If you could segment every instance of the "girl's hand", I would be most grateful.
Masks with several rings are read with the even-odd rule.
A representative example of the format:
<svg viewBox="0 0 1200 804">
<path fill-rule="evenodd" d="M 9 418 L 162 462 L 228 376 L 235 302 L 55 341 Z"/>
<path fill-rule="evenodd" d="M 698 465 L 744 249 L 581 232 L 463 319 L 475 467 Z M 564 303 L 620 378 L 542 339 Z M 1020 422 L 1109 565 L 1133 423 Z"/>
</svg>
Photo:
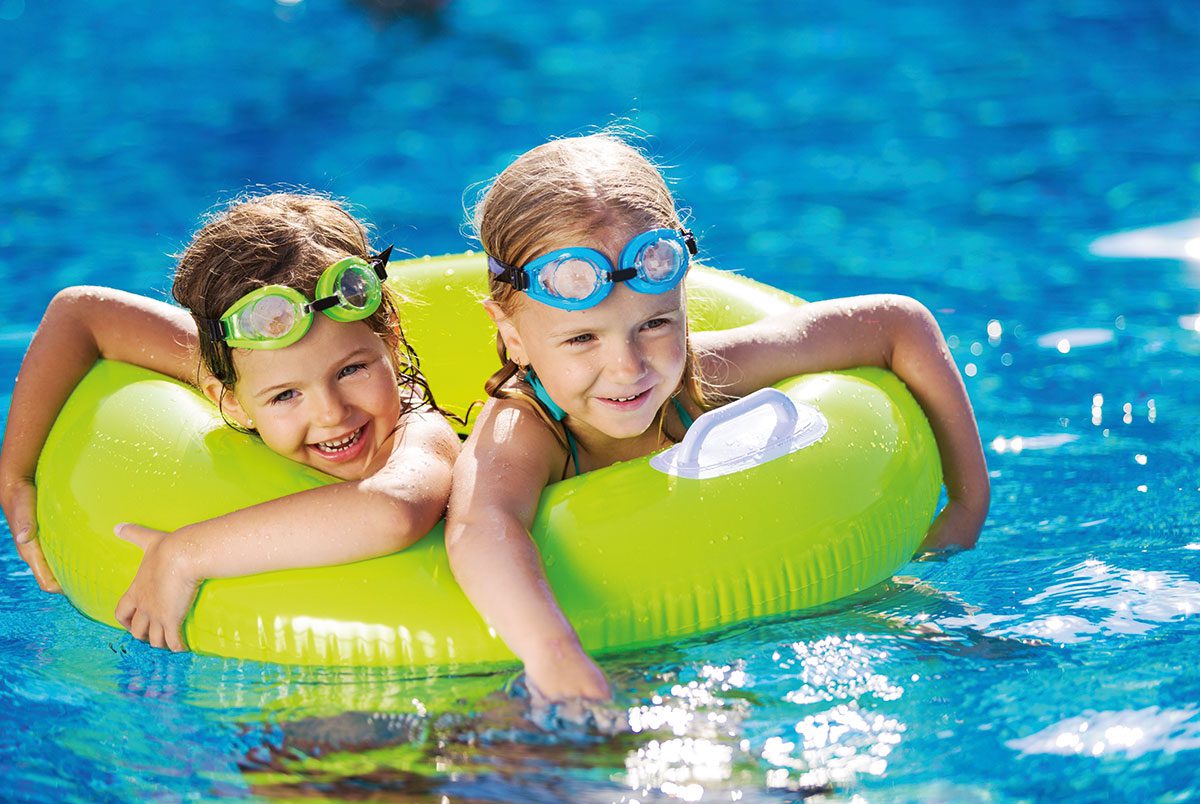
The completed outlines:
<svg viewBox="0 0 1200 804">
<path fill-rule="evenodd" d="M 40 588 L 44 591 L 52 593 L 61 593 L 61 587 L 55 578 L 45 558 L 37 538 L 36 501 L 36 487 L 31 480 L 20 480 L 10 486 L 5 495 L 3 507 L 18 555 L 30 568 Z"/>
<path fill-rule="evenodd" d="M 136 638 L 159 648 L 167 648 L 176 652 L 186 651 L 187 647 L 182 637 L 182 625 L 195 599 L 200 581 L 188 571 L 184 555 L 172 545 L 178 539 L 169 539 L 167 533 L 133 524 L 126 523 L 114 527 L 115 535 L 142 548 L 145 553 L 132 584 L 119 601 L 115 612 L 116 620 Z"/>
<path fill-rule="evenodd" d="M 612 695 L 608 681 L 603 672 L 576 642 L 572 645 L 553 644 L 539 657 L 526 663 L 526 678 L 533 697 L 551 703 L 584 700 L 594 701 L 611 699 Z"/>
<path fill-rule="evenodd" d="M 924 550 L 944 550 L 949 548 L 970 549 L 974 547 L 987 516 L 988 502 L 972 504 L 962 501 L 951 499 L 935 519 L 919 549 Z"/>
</svg>

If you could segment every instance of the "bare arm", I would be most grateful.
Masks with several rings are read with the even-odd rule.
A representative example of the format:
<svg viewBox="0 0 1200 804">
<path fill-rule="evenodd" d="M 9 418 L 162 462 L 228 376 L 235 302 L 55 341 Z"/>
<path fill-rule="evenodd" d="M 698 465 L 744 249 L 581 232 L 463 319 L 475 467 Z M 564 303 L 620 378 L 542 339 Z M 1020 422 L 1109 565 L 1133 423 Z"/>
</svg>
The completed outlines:
<svg viewBox="0 0 1200 804">
<path fill-rule="evenodd" d="M 48 307 L 28 349 L 16 381 L 0 457 L 0 501 L 22 558 L 30 565 L 40 586 L 47 591 L 60 591 L 36 541 L 36 494 L 34 476 L 39 456 L 51 426 L 73 389 L 98 359 L 107 358 L 133 363 L 185 381 L 195 382 L 198 363 L 195 355 L 196 331 L 190 316 L 179 308 L 134 294 L 102 287 L 72 287 L 58 293 Z"/>
<path fill-rule="evenodd" d="M 925 412 L 937 440 L 949 503 L 933 524 L 922 547 L 974 546 L 990 505 L 990 485 L 979 433 L 965 388 L 933 315 L 921 305 L 908 297 L 883 295 L 816 302 L 738 329 L 695 334 L 696 345 L 709 353 L 702 359 L 702 372 L 733 396 L 741 396 L 792 375 L 867 365 L 887 368 L 904 381 Z"/>
<path fill-rule="evenodd" d="M 367 478 L 312 489 L 181 528 L 168 538 L 158 531 L 131 525 L 119 526 L 118 535 L 142 547 L 146 554 L 133 583 L 117 606 L 117 618 L 136 637 L 173 650 L 184 650 L 180 630 L 200 582 L 208 579 L 239 576 L 284 569 L 341 564 L 392 553 L 416 542 L 435 525 L 445 512 L 454 460 L 460 446 L 456 435 L 442 417 L 432 412 L 406 415 L 398 443 L 382 470 Z"/>
<path fill-rule="evenodd" d="M 510 648 L 525 664 L 529 682 L 536 690 L 552 700 L 609 698 L 610 692 L 602 672 L 582 650 L 577 635 L 560 608 L 546 578 L 530 529 L 543 488 L 557 478 L 565 457 L 564 450 L 546 424 L 519 401 L 489 399 L 456 466 L 446 529 L 447 550 L 453 573 L 469 599 Z"/>
</svg>

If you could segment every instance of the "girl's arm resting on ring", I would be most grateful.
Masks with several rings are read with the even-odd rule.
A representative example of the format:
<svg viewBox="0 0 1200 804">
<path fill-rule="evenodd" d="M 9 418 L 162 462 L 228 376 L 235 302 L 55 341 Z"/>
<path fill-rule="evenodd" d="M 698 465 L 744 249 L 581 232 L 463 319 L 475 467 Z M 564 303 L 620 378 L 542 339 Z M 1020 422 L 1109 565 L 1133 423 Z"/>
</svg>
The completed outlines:
<svg viewBox="0 0 1200 804">
<path fill-rule="evenodd" d="M 26 353 L 13 392 L 0 460 L 0 500 L 22 557 L 30 565 L 43 589 L 57 590 L 57 585 L 44 562 L 36 537 L 34 476 L 40 451 L 57 416 L 73 389 L 99 358 L 127 361 L 182 380 L 195 382 L 198 363 L 195 353 L 196 333 L 192 318 L 182 309 L 135 294 L 102 287 L 72 287 L 59 292 L 48 307 Z"/>
<path fill-rule="evenodd" d="M 451 567 L 465 594 L 512 651 L 524 662 L 529 683 L 549 700 L 609 698 L 610 690 L 602 672 L 582 649 L 576 633 L 561 610 L 548 583 L 537 548 L 529 533 L 543 487 L 557 478 L 566 454 L 546 424 L 519 401 L 489 399 L 456 465 L 446 528 L 446 545 Z"/>
<path fill-rule="evenodd" d="M 118 526 L 117 535 L 140 546 L 145 553 L 133 582 L 117 604 L 115 617 L 136 637 L 159 647 L 185 650 L 180 629 L 202 581 L 286 569 L 342 564 L 392 553 L 415 543 L 435 525 L 445 511 L 453 463 L 459 448 L 458 437 L 439 414 L 422 412 L 409 414 L 397 438 L 401 439 L 383 468 L 370 477 L 304 491 L 184 527 L 169 535 L 134 525 Z"/>
<path fill-rule="evenodd" d="M 334 565 L 385 555 L 406 548 L 424 536 L 444 515 L 450 486 L 452 467 L 460 445 L 457 437 L 441 415 L 423 412 L 408 414 L 397 437 L 402 439 L 381 469 L 369 478 L 336 483 L 300 492 L 178 529 L 168 541 L 176 564 L 184 576 L 198 581 L 294 568 Z"/>
<path fill-rule="evenodd" d="M 736 398 L 792 375 L 870 365 L 889 369 L 904 381 L 926 414 L 937 440 L 949 502 L 930 530 L 922 547 L 973 546 L 983 525 L 990 501 L 990 485 L 979 433 L 965 387 L 932 313 L 914 300 L 903 296 L 879 295 L 815 302 L 753 324 L 732 330 L 697 333 L 692 337 L 702 355 L 702 371 L 706 378 Z"/>
</svg>

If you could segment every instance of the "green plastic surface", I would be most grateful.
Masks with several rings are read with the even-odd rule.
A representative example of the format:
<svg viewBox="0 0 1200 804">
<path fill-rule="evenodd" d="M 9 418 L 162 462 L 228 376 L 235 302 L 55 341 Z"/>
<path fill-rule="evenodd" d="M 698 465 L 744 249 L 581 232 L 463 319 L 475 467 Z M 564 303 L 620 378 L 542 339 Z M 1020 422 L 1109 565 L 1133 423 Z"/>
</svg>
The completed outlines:
<svg viewBox="0 0 1200 804">
<path fill-rule="evenodd" d="M 643 458 L 557 483 L 544 491 L 533 529 L 551 585 L 588 651 L 602 652 L 673 639 L 745 620 L 823 604 L 883 581 L 910 558 L 931 521 L 942 481 L 936 446 L 924 416 L 899 379 L 878 369 L 794 377 L 779 385 L 794 398 L 821 409 L 830 431 L 815 445 L 750 470 L 709 480 L 679 479 L 654 471 Z M 73 605 L 95 620 L 115 626 L 114 607 L 135 573 L 141 550 L 111 535 L 114 524 L 129 521 L 167 530 L 332 480 L 224 426 L 214 408 L 195 391 L 151 372 L 122 364 L 101 361 L 72 395 L 48 439 L 38 471 L 40 537 L 51 566 Z M 473 609 L 450 575 L 440 527 L 402 553 L 343 566 L 289 571 L 205 582 L 185 627 L 186 642 L 196 652 L 293 664 L 394 666 L 425 672 L 510 662 L 513 656 Z M 390 284 L 403 295 L 403 323 L 441 404 L 460 412 L 481 395 L 483 380 L 497 368 L 493 327 L 478 303 L 485 292 L 482 255 L 463 255 L 396 263 Z M 697 267 L 688 276 L 689 314 L 700 329 L 742 324 L 801 302 L 792 296 L 738 276 Z"/>
</svg>

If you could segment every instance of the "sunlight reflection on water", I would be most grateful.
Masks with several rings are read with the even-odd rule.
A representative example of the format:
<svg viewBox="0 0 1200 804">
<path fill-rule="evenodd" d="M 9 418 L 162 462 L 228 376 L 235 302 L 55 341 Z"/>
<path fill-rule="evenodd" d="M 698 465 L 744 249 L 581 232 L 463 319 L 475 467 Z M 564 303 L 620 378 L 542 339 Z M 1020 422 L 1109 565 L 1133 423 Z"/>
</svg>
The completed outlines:
<svg viewBox="0 0 1200 804">
<path fill-rule="evenodd" d="M 994 635 L 1021 635 L 1041 638 L 1062 644 L 1085 642 L 1097 635 L 1119 635 L 1144 634 L 1163 624 L 1179 620 L 1200 611 L 1200 584 L 1177 572 L 1123 569 L 1094 559 L 1059 570 L 1054 574 L 1069 577 L 1019 602 L 1023 605 L 1040 609 L 1048 608 L 1052 612 L 990 631 Z M 959 626 L 969 624 L 979 626 L 983 622 L 977 618 L 949 618 L 939 621 L 940 625 Z M 999 616 L 990 618 L 987 624 L 1021 619 L 1015 616 Z"/>
<path fill-rule="evenodd" d="M 1065 719 L 1028 736 L 1007 741 L 1008 746 L 1026 755 L 1045 754 L 1099 756 L 1103 754 L 1121 753 L 1130 758 L 1136 758 L 1148 752 L 1161 751 L 1168 754 L 1200 748 L 1200 710 L 1193 708 L 1163 708 L 1152 706 L 1136 710 L 1090 712 Z"/>
</svg>

